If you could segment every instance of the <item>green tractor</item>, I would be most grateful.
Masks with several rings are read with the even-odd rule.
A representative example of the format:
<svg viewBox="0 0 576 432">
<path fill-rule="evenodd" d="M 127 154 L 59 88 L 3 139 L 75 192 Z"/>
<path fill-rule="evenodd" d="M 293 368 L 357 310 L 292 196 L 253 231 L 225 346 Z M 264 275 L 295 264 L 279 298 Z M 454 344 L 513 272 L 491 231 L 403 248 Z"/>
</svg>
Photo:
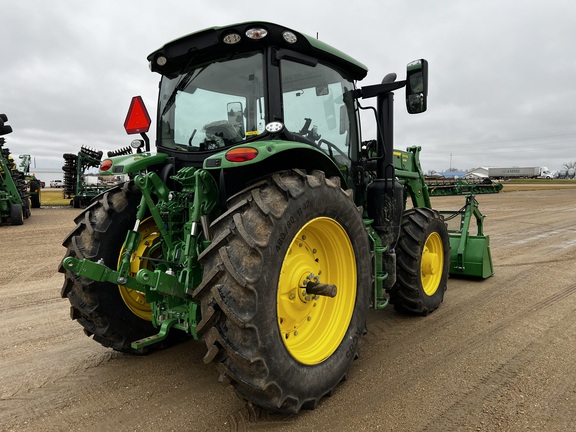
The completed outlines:
<svg viewBox="0 0 576 432">
<path fill-rule="evenodd" d="M 26 186 L 25 174 L 18 170 L 8 148 L 4 147 L 5 139 L 3 136 L 12 132 L 12 127 L 5 123 L 9 120 L 5 114 L 0 114 L 0 222 L 4 222 L 9 220 L 12 225 L 22 225 L 26 219 L 30 216 L 31 210 L 30 196 Z"/>
<path fill-rule="evenodd" d="M 105 192 L 76 218 L 77 226 L 64 241 L 67 252 L 59 270 L 66 275 L 61 295 L 71 302 L 71 314 L 98 343 L 119 351 L 140 354 L 189 336 L 206 341 L 205 363 L 213 363 L 243 399 L 272 412 L 291 413 L 314 407 L 345 378 L 366 331 L 368 308 L 382 309 L 390 302 L 399 311 L 423 316 L 435 310 L 443 301 L 450 265 L 450 235 L 441 213 L 432 208 L 419 161 L 419 147 L 393 151 L 393 92 L 405 87 L 408 112 L 416 114 L 427 110 L 427 62 L 421 59 L 408 64 L 406 80 L 396 81 L 396 74 L 388 74 L 380 84 L 357 88 L 355 83 L 365 77 L 368 69 L 358 61 L 316 39 L 273 23 L 251 22 L 199 31 L 166 44 L 148 57 L 152 71 L 161 74 L 157 112 L 156 153 L 151 153 L 147 134 L 151 121 L 140 96 L 133 99 L 124 125 L 128 133 L 140 133 L 142 138 L 131 142 L 137 153 L 103 159 L 100 171 L 134 179 Z M 377 140 L 361 141 L 359 112 L 363 98 L 376 100 Z"/>
</svg>

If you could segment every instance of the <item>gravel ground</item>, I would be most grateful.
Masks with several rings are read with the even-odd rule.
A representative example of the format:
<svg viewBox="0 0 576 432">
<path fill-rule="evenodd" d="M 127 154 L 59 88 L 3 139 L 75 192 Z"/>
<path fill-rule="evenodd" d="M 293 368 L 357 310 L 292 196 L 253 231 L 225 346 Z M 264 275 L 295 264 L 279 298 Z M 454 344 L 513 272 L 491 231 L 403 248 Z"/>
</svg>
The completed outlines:
<svg viewBox="0 0 576 432">
<path fill-rule="evenodd" d="M 576 237 L 576 191 L 573 187 L 554 190 L 521 191 L 477 196 L 481 210 L 486 216 L 484 233 L 489 234 L 495 275 L 485 281 L 450 278 L 444 304 L 426 318 L 405 317 L 390 309 L 369 312 L 368 333 L 361 342 L 361 355 L 350 370 L 349 379 L 313 411 L 304 411 L 296 416 L 275 416 L 250 407 L 235 396 L 230 386 L 218 382 L 215 367 L 203 364 L 204 344 L 193 341 L 140 358 L 112 352 L 84 335 L 80 326 L 69 318 L 69 303 L 59 296 L 64 276 L 56 271 L 64 252 L 61 242 L 74 225 L 72 220 L 80 211 L 69 208 L 37 208 L 23 226 L 0 225 L 0 429 L 8 431 L 120 430 L 163 431 L 177 430 L 340 431 L 572 431 L 576 422 Z M 433 198 L 435 208 L 456 210 L 463 205 L 463 197 Z"/>
</svg>

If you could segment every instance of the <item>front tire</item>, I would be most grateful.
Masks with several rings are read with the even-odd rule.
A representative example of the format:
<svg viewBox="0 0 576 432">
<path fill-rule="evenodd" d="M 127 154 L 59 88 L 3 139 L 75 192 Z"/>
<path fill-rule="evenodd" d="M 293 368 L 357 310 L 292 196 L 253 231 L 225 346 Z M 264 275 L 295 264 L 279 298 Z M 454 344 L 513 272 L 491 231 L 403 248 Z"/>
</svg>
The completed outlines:
<svg viewBox="0 0 576 432">
<path fill-rule="evenodd" d="M 397 261 L 397 280 L 390 293 L 390 301 L 398 311 L 411 314 L 426 315 L 439 307 L 443 300 L 447 284 L 450 261 L 450 244 L 448 231 L 443 219 L 439 212 L 426 208 L 414 208 L 406 211 L 403 216 L 400 236 L 396 247 Z"/>
<path fill-rule="evenodd" d="M 197 328 L 207 344 L 206 362 L 217 362 L 219 370 L 230 380 L 241 397 L 269 411 L 280 413 L 296 413 L 303 408 L 313 408 L 323 396 L 330 394 L 346 374 L 357 353 L 360 339 L 365 331 L 371 284 L 371 266 L 368 239 L 361 216 L 349 193 L 342 191 L 338 178 L 326 179 L 321 171 L 309 174 L 297 170 L 274 174 L 264 181 L 240 193 L 230 201 L 228 211 L 213 223 L 214 240 L 200 257 L 204 270 L 204 279 L 193 295 L 201 301 L 202 319 Z M 336 297 L 308 295 L 305 285 L 311 282 L 337 285 Z"/>
</svg>

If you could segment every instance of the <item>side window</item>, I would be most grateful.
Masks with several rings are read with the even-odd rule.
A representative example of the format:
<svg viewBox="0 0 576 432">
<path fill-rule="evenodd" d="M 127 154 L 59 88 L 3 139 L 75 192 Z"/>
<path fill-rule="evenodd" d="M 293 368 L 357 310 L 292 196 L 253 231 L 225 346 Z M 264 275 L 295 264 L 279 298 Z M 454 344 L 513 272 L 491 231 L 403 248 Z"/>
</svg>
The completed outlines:
<svg viewBox="0 0 576 432">
<path fill-rule="evenodd" d="M 285 127 L 293 133 L 300 134 L 317 145 L 340 164 L 349 165 L 351 134 L 351 120 L 349 115 L 350 109 L 345 105 L 343 96 L 345 91 L 353 88 L 353 84 L 344 79 L 339 73 L 324 65 L 319 64 L 314 67 L 283 59 L 282 66 L 283 110 Z"/>
</svg>

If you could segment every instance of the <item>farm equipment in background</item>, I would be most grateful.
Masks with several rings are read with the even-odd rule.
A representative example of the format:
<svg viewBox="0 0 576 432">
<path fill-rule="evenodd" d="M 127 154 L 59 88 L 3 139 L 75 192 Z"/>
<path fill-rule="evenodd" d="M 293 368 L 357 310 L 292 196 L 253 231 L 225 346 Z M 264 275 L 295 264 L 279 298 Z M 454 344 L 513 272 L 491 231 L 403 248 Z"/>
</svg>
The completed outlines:
<svg viewBox="0 0 576 432">
<path fill-rule="evenodd" d="M 132 180 L 103 193 L 75 219 L 77 226 L 63 241 L 67 251 L 59 270 L 65 275 L 61 295 L 71 303 L 71 315 L 95 341 L 119 351 L 140 354 L 188 337 L 206 341 L 205 363 L 215 363 L 223 378 L 229 381 L 243 399 L 272 412 L 295 413 L 315 406 L 345 378 L 365 333 L 368 308 L 382 309 L 390 303 L 400 312 L 424 316 L 438 308 L 443 300 L 450 268 L 450 236 L 442 214 L 433 208 L 419 160 L 420 147 L 393 150 L 393 92 L 406 87 L 406 108 L 410 114 L 423 113 L 427 108 L 428 63 L 422 59 L 407 64 L 406 80 L 396 81 L 396 74 L 388 74 L 380 84 L 355 87 L 369 72 L 362 63 L 312 37 L 272 23 L 254 22 L 203 30 L 168 43 L 148 57 L 152 71 L 161 74 L 157 114 L 156 153 L 151 153 L 147 134 L 151 121 L 141 97 L 133 98 L 124 126 L 128 134 L 139 133 L 143 139 L 131 142 L 137 153 L 111 157 L 100 162 L 100 172 L 131 176 Z M 361 141 L 359 112 L 365 99 L 375 99 L 376 140 Z"/>
<path fill-rule="evenodd" d="M 115 179 L 105 183 L 100 182 L 98 177 L 86 175 L 87 171 L 91 168 L 96 168 L 100 166 L 101 160 L 103 155 L 103 151 L 98 151 L 82 146 L 80 152 L 77 154 L 68 153 L 63 155 L 65 163 L 62 169 L 64 173 L 63 192 L 63 197 L 71 200 L 71 205 L 75 208 L 87 207 L 94 197 L 95 197 L 114 186 L 117 182 Z M 130 154 L 133 152 L 129 146 L 115 151 L 108 152 L 108 157 Z M 107 176 L 113 178 L 108 172 L 103 174 Z"/>
<path fill-rule="evenodd" d="M 97 184 L 91 184 L 85 176 L 86 172 L 89 168 L 97 168 L 100 164 L 103 153 L 102 151 L 98 151 L 82 146 L 78 154 L 67 153 L 63 155 L 64 161 L 64 165 L 62 168 L 64 175 L 63 197 L 67 199 L 71 199 L 71 203 L 74 208 L 78 208 L 87 206 L 93 198 L 102 192 L 102 188 L 99 188 Z"/>
<path fill-rule="evenodd" d="M 30 216 L 30 199 L 26 184 L 24 173 L 18 170 L 9 149 L 4 147 L 5 139 L 2 135 L 8 134 L 12 132 L 12 127 L 4 123 L 8 121 L 6 114 L 0 114 L 0 222 L 10 221 L 12 225 L 22 225 L 25 219 Z"/>
<path fill-rule="evenodd" d="M 32 174 L 27 176 L 26 178 L 28 182 L 30 198 L 31 208 L 41 208 L 41 181 L 39 180 Z"/>
<path fill-rule="evenodd" d="M 466 195 L 466 204 L 457 211 L 447 210 L 440 212 L 448 224 L 448 231 L 450 235 L 450 276 L 469 276 L 483 278 L 491 277 L 494 273 L 492 262 L 489 236 L 484 234 L 483 221 L 485 217 L 480 211 L 475 195 L 484 194 L 499 193 L 503 187 L 503 183 L 494 183 L 490 179 L 474 180 L 462 180 L 440 179 L 426 182 L 431 196 Z M 475 221 L 476 227 L 476 234 L 470 234 L 470 230 Z M 457 222 L 455 227 L 451 226 L 451 221 Z"/>
<path fill-rule="evenodd" d="M 20 160 L 21 159 L 20 163 L 18 167 L 18 170 L 22 172 L 26 175 L 29 175 L 31 162 L 31 156 L 27 154 L 26 154 L 18 156 Z"/>
<path fill-rule="evenodd" d="M 29 195 L 30 199 L 30 204 L 32 208 L 41 208 L 41 192 L 42 182 L 36 178 L 34 174 L 30 173 L 31 160 L 31 156 L 27 154 L 18 156 L 21 160 L 19 166 L 19 171 L 23 173 L 28 186 Z"/>
<path fill-rule="evenodd" d="M 493 182 L 488 178 L 482 179 L 471 179 L 467 180 L 463 179 L 444 179 L 426 180 L 426 184 L 429 190 L 430 196 L 443 196 L 476 194 L 490 194 L 500 192 L 503 188 L 503 183 Z"/>
</svg>

